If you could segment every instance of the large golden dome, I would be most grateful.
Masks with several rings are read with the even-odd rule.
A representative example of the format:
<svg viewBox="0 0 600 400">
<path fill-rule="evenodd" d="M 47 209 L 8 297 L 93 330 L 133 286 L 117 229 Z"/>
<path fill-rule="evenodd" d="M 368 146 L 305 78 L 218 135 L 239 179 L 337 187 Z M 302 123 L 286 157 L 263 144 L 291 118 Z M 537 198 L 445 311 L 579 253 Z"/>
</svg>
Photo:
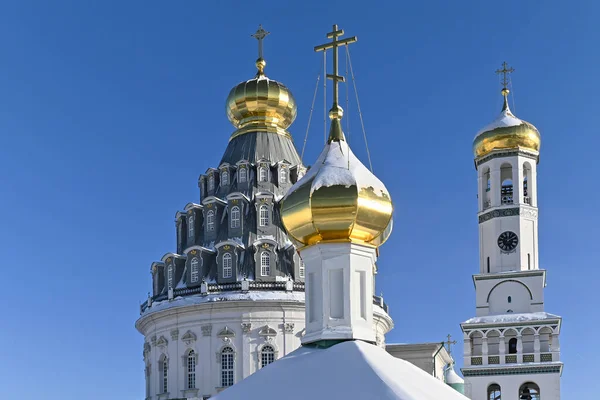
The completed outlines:
<svg viewBox="0 0 600 400">
<path fill-rule="evenodd" d="M 272 132 L 289 136 L 287 129 L 295 120 L 297 112 L 296 102 L 290 90 L 282 84 L 265 76 L 264 69 L 266 62 L 260 57 L 256 64 L 259 71 L 253 79 L 240 83 L 231 90 L 226 101 L 226 110 L 229 120 L 238 129 L 233 133 L 232 138 L 249 132 Z"/>
<path fill-rule="evenodd" d="M 504 101 L 503 107 L 501 113 L 498 118 L 478 132 L 474 140 L 473 146 L 473 150 L 475 158 L 482 157 L 495 150 L 508 149 L 516 149 L 521 148 L 534 151 L 539 153 L 541 142 L 540 132 L 533 125 L 514 116 L 509 108 L 507 99 L 508 93 L 508 89 L 503 89 Z"/>
<path fill-rule="evenodd" d="M 349 242 L 379 247 L 391 234 L 393 206 L 389 193 L 384 184 L 359 161 L 348 146 L 341 129 L 340 117 L 342 112 L 338 107 L 338 112 L 329 113 L 332 119 L 329 140 L 315 164 L 300 181 L 293 186 L 282 201 L 282 219 L 289 235 L 305 246 L 326 242 Z"/>
</svg>

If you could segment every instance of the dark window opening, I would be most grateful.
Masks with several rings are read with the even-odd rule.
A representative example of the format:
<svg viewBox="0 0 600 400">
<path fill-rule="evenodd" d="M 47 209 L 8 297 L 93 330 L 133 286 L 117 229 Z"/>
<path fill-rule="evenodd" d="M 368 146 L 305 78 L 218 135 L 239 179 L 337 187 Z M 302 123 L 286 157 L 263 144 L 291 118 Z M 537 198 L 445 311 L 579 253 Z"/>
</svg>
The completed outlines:
<svg viewBox="0 0 600 400">
<path fill-rule="evenodd" d="M 513 338 L 509 340 L 509 354 L 516 354 L 517 352 L 517 339 L 515 338 Z"/>
</svg>

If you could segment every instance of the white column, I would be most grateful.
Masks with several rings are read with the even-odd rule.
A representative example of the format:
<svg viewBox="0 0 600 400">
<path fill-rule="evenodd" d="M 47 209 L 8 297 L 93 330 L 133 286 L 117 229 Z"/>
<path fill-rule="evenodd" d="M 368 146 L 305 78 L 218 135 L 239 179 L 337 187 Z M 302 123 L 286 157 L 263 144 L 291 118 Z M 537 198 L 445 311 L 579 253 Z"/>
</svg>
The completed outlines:
<svg viewBox="0 0 600 400">
<path fill-rule="evenodd" d="M 500 183 L 501 176 L 500 165 L 496 165 L 494 162 L 493 168 L 490 168 L 490 198 L 492 207 L 496 207 L 501 205 L 501 193 L 500 195 L 501 187 L 501 181 Z"/>
<path fill-rule="evenodd" d="M 536 333 L 534 335 L 534 361 L 536 362 L 540 362 L 540 340 L 539 335 L 540 334 Z"/>
<path fill-rule="evenodd" d="M 500 361 L 499 359 L 500 364 L 504 364 L 505 362 L 505 357 L 506 349 L 505 338 L 504 336 L 500 336 L 499 341 L 499 355 Z"/>
<path fill-rule="evenodd" d="M 488 338 L 486 337 L 482 337 L 482 361 L 483 365 L 487 365 L 488 363 Z"/>
<path fill-rule="evenodd" d="M 524 204 L 523 187 L 523 183 L 524 175 L 523 166 L 518 157 L 516 157 L 512 163 L 513 173 L 513 200 L 515 204 Z"/>
<path fill-rule="evenodd" d="M 523 352 L 522 337 L 519 333 L 519 335 L 517 335 L 517 363 L 522 363 L 523 361 Z"/>
<path fill-rule="evenodd" d="M 471 340 L 466 333 L 465 335 L 464 333 L 463 346 L 464 362 L 464 366 L 470 366 L 471 364 Z"/>
<path fill-rule="evenodd" d="M 376 339 L 372 326 L 373 314 L 373 266 L 376 260 L 376 251 L 374 247 L 349 243 L 322 243 L 300 249 L 301 258 L 305 261 L 306 273 L 306 332 L 302 340 L 303 344 L 323 340 L 336 340 L 357 339 L 375 343 Z"/>
</svg>

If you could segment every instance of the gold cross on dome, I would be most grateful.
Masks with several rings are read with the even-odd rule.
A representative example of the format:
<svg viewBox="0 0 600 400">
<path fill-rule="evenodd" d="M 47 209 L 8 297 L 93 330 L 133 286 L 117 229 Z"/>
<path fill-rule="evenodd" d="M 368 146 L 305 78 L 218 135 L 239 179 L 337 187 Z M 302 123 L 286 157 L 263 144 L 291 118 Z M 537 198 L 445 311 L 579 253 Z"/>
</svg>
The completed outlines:
<svg viewBox="0 0 600 400">
<path fill-rule="evenodd" d="M 503 68 L 495 71 L 498 74 L 503 74 L 503 77 L 501 83 L 503 85 L 503 89 L 507 89 L 508 83 L 508 74 L 514 72 L 514 68 L 511 68 L 513 67 L 508 68 L 508 64 L 505 62 L 503 62 L 502 65 Z"/>
<path fill-rule="evenodd" d="M 327 78 L 333 80 L 333 102 L 334 102 L 332 110 L 337 110 L 338 106 L 338 82 L 343 82 L 345 81 L 344 77 L 338 75 L 338 47 L 341 46 L 348 45 L 357 41 L 357 37 L 355 36 L 344 39 L 337 39 L 345 33 L 342 29 L 338 29 L 338 25 L 333 25 L 333 31 L 326 34 L 328 39 L 329 37 L 333 41 L 314 47 L 315 52 L 325 51 L 329 49 L 333 49 L 333 74 L 327 74 Z"/>
<path fill-rule="evenodd" d="M 258 40 L 258 58 L 261 59 L 263 58 L 263 40 L 271 33 L 263 29 L 262 24 L 260 24 L 258 30 L 253 34 L 250 36 Z"/>
<path fill-rule="evenodd" d="M 448 345 L 448 353 L 451 353 L 451 345 L 458 343 L 455 341 L 457 340 L 451 341 L 451 336 L 449 333 L 447 336 L 447 341 L 443 342 L 443 343 Z"/>
</svg>

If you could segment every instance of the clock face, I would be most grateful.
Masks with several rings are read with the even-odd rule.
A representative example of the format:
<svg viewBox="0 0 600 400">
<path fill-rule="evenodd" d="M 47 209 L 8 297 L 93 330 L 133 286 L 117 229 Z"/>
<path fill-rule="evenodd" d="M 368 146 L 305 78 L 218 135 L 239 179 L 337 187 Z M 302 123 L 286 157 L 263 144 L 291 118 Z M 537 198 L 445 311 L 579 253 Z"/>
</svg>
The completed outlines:
<svg viewBox="0 0 600 400">
<path fill-rule="evenodd" d="M 518 242 L 518 235 L 511 231 L 507 231 L 500 234 L 497 241 L 498 245 L 502 251 L 507 252 L 511 252 L 517 248 Z"/>
</svg>

